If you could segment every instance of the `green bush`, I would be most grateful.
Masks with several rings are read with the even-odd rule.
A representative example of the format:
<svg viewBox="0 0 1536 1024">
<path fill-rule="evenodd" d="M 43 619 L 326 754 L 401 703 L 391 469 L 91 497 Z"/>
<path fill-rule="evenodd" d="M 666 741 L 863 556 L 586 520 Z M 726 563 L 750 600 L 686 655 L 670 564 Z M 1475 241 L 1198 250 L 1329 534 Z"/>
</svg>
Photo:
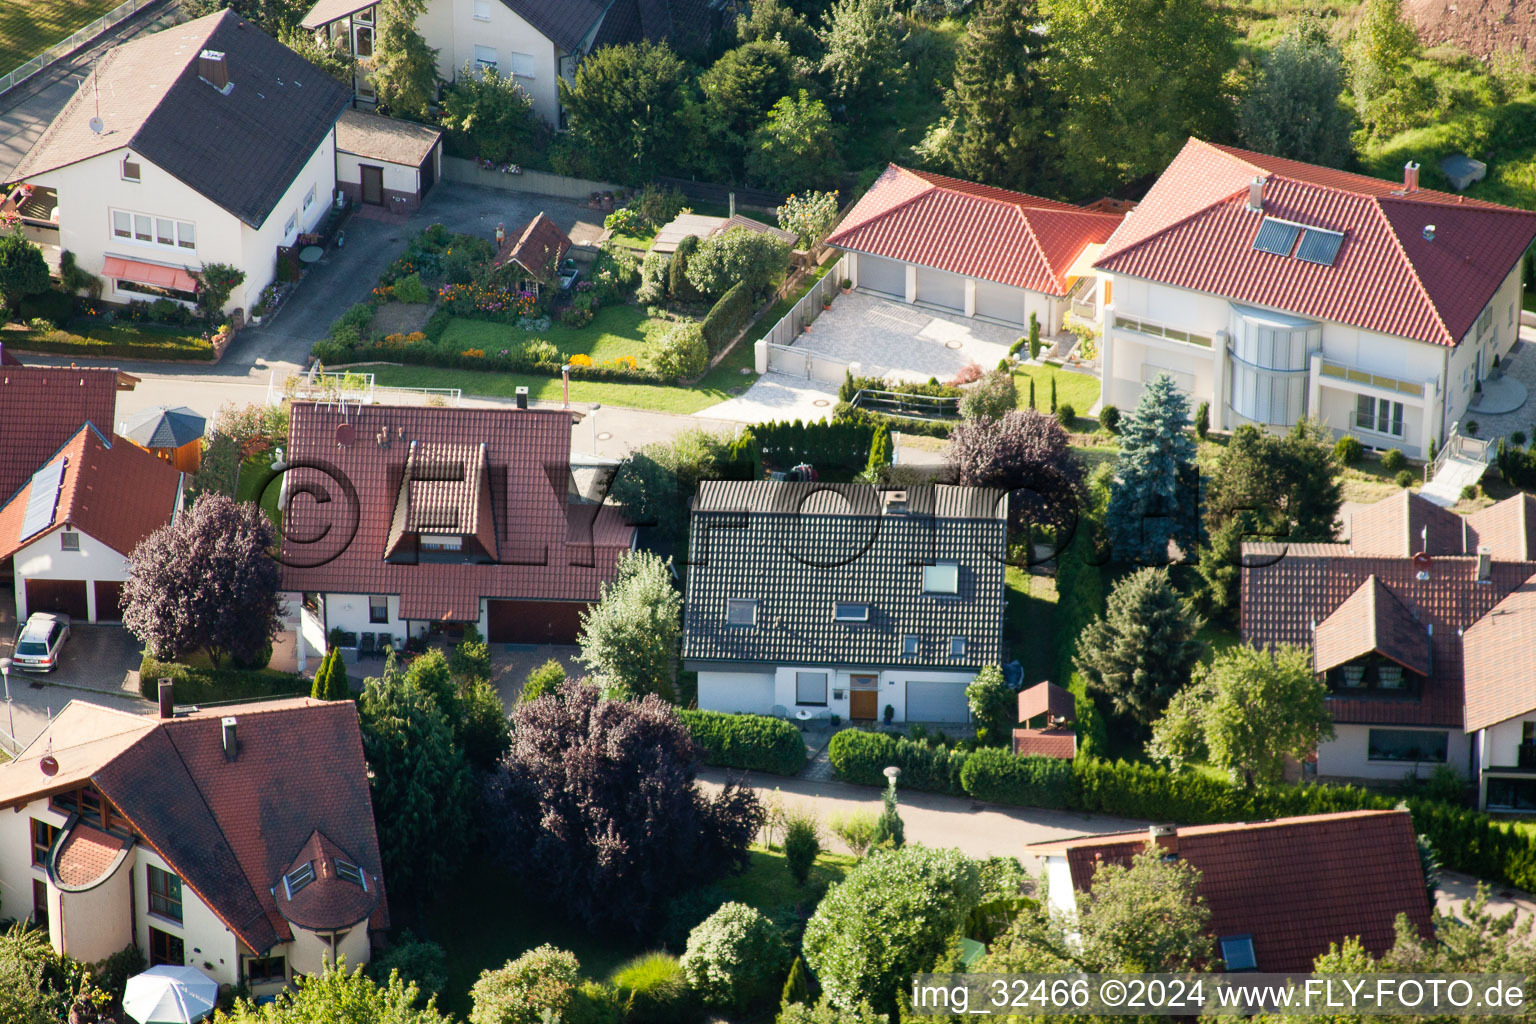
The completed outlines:
<svg viewBox="0 0 1536 1024">
<path fill-rule="evenodd" d="M 739 902 L 729 902 L 722 905 L 690 932 L 680 964 L 688 984 L 708 1006 L 726 1010 L 742 1011 L 775 991 L 785 970 L 789 951 L 780 930 L 757 909 Z"/>
<path fill-rule="evenodd" d="M 785 829 L 784 848 L 787 869 L 798 884 L 803 886 L 809 878 L 811 870 L 821 850 L 821 839 L 819 825 L 813 814 L 792 813 L 789 818 Z"/>
<path fill-rule="evenodd" d="M 1194 422 L 1194 426 L 1197 436 L 1202 440 L 1206 439 L 1210 425 L 1210 405 L 1208 401 L 1202 401 L 1198 407 Z"/>
<path fill-rule="evenodd" d="M 966 419 L 985 417 L 995 420 L 1015 409 L 1017 402 L 1017 392 L 1013 375 L 1006 370 L 995 370 L 986 374 L 969 389 L 965 393 L 959 404 L 961 416 Z"/>
<path fill-rule="evenodd" d="M 726 291 L 708 312 L 702 322 L 703 336 L 711 355 L 718 353 L 742 328 L 750 318 L 754 308 L 752 291 L 743 282 L 739 282 Z"/>
<path fill-rule="evenodd" d="M 1112 434 L 1118 434 L 1121 415 L 1120 410 L 1115 405 L 1103 405 L 1098 418 L 1100 427 L 1106 432 Z"/>
<path fill-rule="evenodd" d="M 526 678 L 519 697 L 519 703 L 529 702 L 551 693 L 557 692 L 567 677 L 566 668 L 556 659 L 552 658 L 530 671 Z"/>
<path fill-rule="evenodd" d="M 27 296 L 20 301 L 19 308 L 20 318 L 27 321 L 34 319 L 45 319 L 57 325 L 66 323 L 75 315 L 76 301 L 74 297 L 61 291 L 51 289 L 47 291 Z M 174 303 L 170 304 L 179 310 L 186 308 Z"/>
<path fill-rule="evenodd" d="M 398 279 L 394 284 L 392 294 L 394 299 L 399 302 L 414 304 L 423 304 L 429 302 L 431 298 L 431 294 L 423 283 L 420 274 L 414 272 Z"/>
<path fill-rule="evenodd" d="M 651 355 L 651 367 L 658 375 L 669 380 L 698 377 L 707 368 L 709 352 L 703 337 L 701 324 L 693 322 L 679 324 L 670 329 L 655 344 L 655 348 Z"/>
<path fill-rule="evenodd" d="M 753 424 L 752 431 L 764 463 L 771 468 L 782 471 L 790 469 L 802 462 L 815 466 L 825 477 L 827 470 L 840 470 L 852 476 L 868 466 L 870 451 L 877 428 L 875 421 L 868 419 L 838 419 L 805 423 L 799 420 Z"/>
<path fill-rule="evenodd" d="M 434 942 L 419 940 L 407 930 L 398 940 L 393 942 L 385 952 L 373 958 L 366 967 L 367 975 L 382 985 L 387 983 L 392 972 L 397 971 L 405 982 L 416 984 L 420 991 L 420 999 L 423 1003 L 429 997 L 441 995 L 447 984 L 447 956 L 443 947 Z"/>
<path fill-rule="evenodd" d="M 1388 472 L 1396 472 L 1406 467 L 1406 458 L 1401 450 L 1392 447 L 1381 454 L 1380 461 L 1382 468 Z"/>
<path fill-rule="evenodd" d="M 1410 470 L 1406 469 L 1402 469 L 1395 474 L 1394 481 L 1400 488 L 1409 488 L 1416 482 L 1417 478 L 1415 474 Z"/>
<path fill-rule="evenodd" d="M 1071 429 L 1076 419 L 1076 411 L 1074 406 L 1069 403 L 1061 403 L 1056 410 L 1055 416 L 1064 428 Z"/>
<path fill-rule="evenodd" d="M 610 980 L 616 990 L 627 1024 L 683 1024 L 698 1017 L 697 1002 L 677 957 L 663 952 L 653 952 L 640 955 L 622 965 L 615 971 Z"/>
<path fill-rule="evenodd" d="M 790 249 L 788 244 L 775 236 L 757 233 L 743 227 L 735 227 L 702 241 L 686 263 L 687 281 L 705 296 L 718 297 L 738 283 L 743 283 L 752 294 L 761 294 L 789 268 Z"/>
<path fill-rule="evenodd" d="M 984 748 L 971 753 L 962 766 L 961 781 L 966 793 L 978 799 L 999 803 L 1060 809 L 1072 808 L 1077 802 L 1076 783 L 1071 761 L 1048 757 L 1021 757 L 1001 748 Z"/>
<path fill-rule="evenodd" d="M 145 653 L 140 664 L 140 692 L 146 699 L 157 700 L 159 678 L 170 678 L 173 682 L 176 702 L 182 704 L 203 704 L 222 701 L 263 699 L 278 696 L 309 696 L 311 683 L 301 675 L 269 669 L 254 669 L 230 666 L 220 668 L 160 661 Z"/>
<path fill-rule="evenodd" d="M 806 764 L 806 750 L 803 738 L 795 725 L 785 720 L 762 715 L 725 713 L 703 710 L 680 710 L 679 714 L 688 727 L 705 763 L 718 766 L 790 776 L 796 775 Z"/>
<path fill-rule="evenodd" d="M 1353 465 L 1359 462 L 1363 456 L 1364 452 L 1362 443 L 1356 438 L 1348 434 L 1339 438 L 1334 445 L 1334 454 L 1337 461 L 1343 465 Z"/>
<path fill-rule="evenodd" d="M 962 768 L 968 755 L 964 752 L 888 734 L 848 729 L 834 734 L 828 746 L 828 756 L 838 775 L 847 781 L 868 785 L 885 786 L 884 768 L 893 765 L 901 769 L 901 786 L 912 789 L 963 796 L 964 791 L 961 781 Z"/>
<path fill-rule="evenodd" d="M 567 1007 L 580 980 L 579 963 L 573 953 L 545 944 L 508 961 L 502 968 L 484 970 L 471 988 L 473 1009 L 469 1017 L 470 1024 L 540 1024 L 546 1011 L 559 1015 Z"/>
</svg>

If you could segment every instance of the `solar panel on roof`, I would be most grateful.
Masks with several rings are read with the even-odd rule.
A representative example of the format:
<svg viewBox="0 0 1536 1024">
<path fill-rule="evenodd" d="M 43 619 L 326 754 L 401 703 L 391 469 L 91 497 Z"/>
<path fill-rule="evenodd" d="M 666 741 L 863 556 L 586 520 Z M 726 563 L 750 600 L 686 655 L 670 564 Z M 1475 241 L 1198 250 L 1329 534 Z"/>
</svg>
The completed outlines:
<svg viewBox="0 0 1536 1024">
<path fill-rule="evenodd" d="M 1301 226 L 1265 216 L 1254 242 L 1254 249 L 1280 256 L 1289 256 L 1298 236 L 1302 230 Z"/>
<path fill-rule="evenodd" d="M 1330 266 L 1334 263 L 1343 239 L 1343 233 L 1312 228 L 1307 228 L 1296 251 L 1296 258 L 1305 261 Z"/>
<path fill-rule="evenodd" d="M 67 458 L 61 458 L 37 471 L 32 477 L 28 502 L 20 533 L 20 540 L 26 540 L 52 525 Z"/>
</svg>

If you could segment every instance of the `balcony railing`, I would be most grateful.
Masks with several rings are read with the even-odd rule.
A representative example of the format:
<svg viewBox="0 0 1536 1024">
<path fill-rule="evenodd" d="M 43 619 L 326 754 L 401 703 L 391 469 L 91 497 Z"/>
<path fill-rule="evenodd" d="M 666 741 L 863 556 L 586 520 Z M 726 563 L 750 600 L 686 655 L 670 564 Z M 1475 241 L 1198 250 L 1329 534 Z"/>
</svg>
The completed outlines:
<svg viewBox="0 0 1536 1024">
<path fill-rule="evenodd" d="M 1093 301 L 1073 299 L 1070 304 L 1070 314 L 1090 323 L 1097 323 L 1099 319 L 1098 309 Z"/>
<path fill-rule="evenodd" d="M 1322 376 L 1377 388 L 1401 394 L 1422 398 L 1424 393 L 1424 386 L 1422 382 L 1412 382 L 1370 372 L 1324 360 L 1321 364 L 1320 372 Z"/>
<path fill-rule="evenodd" d="M 1131 317 L 1116 313 L 1114 317 L 1114 328 L 1210 349 L 1213 344 L 1213 338 L 1201 335 L 1158 322 L 1135 317 Z"/>
</svg>

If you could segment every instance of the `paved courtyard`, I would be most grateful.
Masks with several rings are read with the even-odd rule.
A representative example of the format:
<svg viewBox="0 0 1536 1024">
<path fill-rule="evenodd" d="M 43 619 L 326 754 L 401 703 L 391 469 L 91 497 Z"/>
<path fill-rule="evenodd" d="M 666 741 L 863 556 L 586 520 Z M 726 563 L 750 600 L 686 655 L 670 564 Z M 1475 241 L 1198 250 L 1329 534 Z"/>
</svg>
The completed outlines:
<svg viewBox="0 0 1536 1024">
<path fill-rule="evenodd" d="M 1524 433 L 1528 439 L 1536 436 L 1536 403 L 1528 397 L 1536 391 L 1536 328 L 1521 327 L 1520 338 L 1507 359 L 1501 361 L 1502 380 L 1484 383 L 1484 396 L 1474 396 L 1474 407 L 1463 416 L 1462 423 L 1475 420 L 1478 424 L 1477 437 L 1490 439 L 1505 437 L 1516 431 Z M 1502 411 L 1494 412 L 1478 409 L 1479 398 L 1484 406 L 1491 405 Z"/>
<path fill-rule="evenodd" d="M 831 309 L 820 314 L 809 331 L 798 336 L 794 345 L 840 361 L 858 362 L 866 375 L 881 375 L 907 381 L 925 381 L 932 376 L 946 382 L 971 362 L 989 369 L 1006 356 L 1008 348 L 1018 339 L 1020 331 L 885 299 L 858 291 L 837 297 Z"/>
<path fill-rule="evenodd" d="M 750 424 L 764 422 L 801 420 L 807 422 L 829 419 L 837 401 L 837 389 L 835 385 L 777 372 L 771 372 L 761 376 L 741 395 L 695 413 L 694 417 Z"/>
</svg>

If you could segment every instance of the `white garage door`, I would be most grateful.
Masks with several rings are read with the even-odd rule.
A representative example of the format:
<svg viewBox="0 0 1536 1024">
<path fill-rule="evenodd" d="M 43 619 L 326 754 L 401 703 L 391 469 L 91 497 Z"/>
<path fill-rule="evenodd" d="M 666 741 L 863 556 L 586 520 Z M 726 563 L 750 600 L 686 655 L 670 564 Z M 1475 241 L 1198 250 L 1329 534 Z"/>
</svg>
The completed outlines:
<svg viewBox="0 0 1536 1024">
<path fill-rule="evenodd" d="M 966 683 L 962 682 L 909 681 L 906 685 L 906 704 L 905 717 L 906 721 L 931 722 L 950 722 L 961 723 L 969 721 L 969 712 L 965 692 Z"/>
<path fill-rule="evenodd" d="M 917 270 L 917 297 L 919 301 L 963 313 L 965 306 L 965 278 L 959 275 L 920 266 Z"/>
<path fill-rule="evenodd" d="M 904 301 L 906 293 L 906 263 L 879 257 L 861 254 L 858 258 L 858 287 L 883 294 Z"/>
<path fill-rule="evenodd" d="M 1023 326 L 1028 322 L 1025 310 L 1025 290 L 992 282 L 978 280 L 976 286 L 976 314 L 1019 326 Z"/>
<path fill-rule="evenodd" d="M 723 712 L 768 714 L 774 705 L 775 677 L 773 673 L 699 671 L 698 676 L 698 705 L 700 709 Z"/>
</svg>

